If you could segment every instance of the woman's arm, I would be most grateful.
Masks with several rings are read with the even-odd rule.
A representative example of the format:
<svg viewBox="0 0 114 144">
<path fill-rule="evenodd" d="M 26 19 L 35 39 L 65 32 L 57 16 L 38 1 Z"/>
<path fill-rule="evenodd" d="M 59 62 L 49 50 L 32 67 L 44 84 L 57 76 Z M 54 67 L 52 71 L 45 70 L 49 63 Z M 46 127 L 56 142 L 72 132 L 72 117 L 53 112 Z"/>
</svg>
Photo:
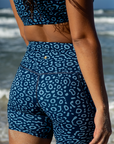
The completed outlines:
<svg viewBox="0 0 114 144">
<path fill-rule="evenodd" d="M 67 8 L 71 33 L 71 35 L 74 47 L 76 51 L 80 67 L 87 84 L 93 99 L 96 107 L 98 109 L 106 107 L 108 107 L 108 102 L 106 94 L 106 92 L 104 84 L 103 72 L 102 63 L 101 50 L 100 43 L 99 43 L 95 29 L 93 17 L 93 1 L 91 0 L 70 0 L 71 1 L 76 1 L 83 8 L 85 12 L 83 12 L 83 11 L 73 7 L 74 6 L 69 3 L 69 0 L 67 0 L 66 0 L 66 4 Z M 103 93 L 105 94 L 102 98 Z"/>
<path fill-rule="evenodd" d="M 29 42 L 26 38 L 24 32 L 24 25 L 16 10 L 15 5 L 13 1 L 14 0 L 10 0 L 10 2 L 14 15 L 17 22 L 18 26 L 20 30 L 20 33 L 26 44 L 27 46 L 29 43 Z"/>
<path fill-rule="evenodd" d="M 104 82 L 103 71 L 102 61 L 101 48 L 96 32 L 94 24 L 93 7 L 93 0 L 66 0 L 66 5 L 70 28 L 72 40 L 77 56 L 80 67 L 81 70 L 88 87 L 97 110 L 95 118 L 95 123 L 96 127 L 94 135 L 95 137 L 91 143 L 92 144 L 98 144 L 98 142 L 103 141 L 104 141 L 105 136 L 110 137 L 106 135 L 107 132 L 109 136 L 110 132 L 111 134 L 111 129 L 109 115 L 109 111 L 108 100 Z M 105 129 L 106 126 L 106 133 L 104 130 L 104 135 L 101 131 Z M 96 135 L 96 131 L 97 133 L 99 135 Z M 105 144 L 106 142 L 102 143 Z"/>
</svg>

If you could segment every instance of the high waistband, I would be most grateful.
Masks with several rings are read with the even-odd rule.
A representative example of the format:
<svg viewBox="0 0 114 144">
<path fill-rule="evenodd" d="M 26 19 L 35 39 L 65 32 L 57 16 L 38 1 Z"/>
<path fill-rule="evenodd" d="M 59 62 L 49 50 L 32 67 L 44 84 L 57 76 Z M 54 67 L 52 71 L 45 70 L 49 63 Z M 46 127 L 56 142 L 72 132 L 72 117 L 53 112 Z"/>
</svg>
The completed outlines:
<svg viewBox="0 0 114 144">
<path fill-rule="evenodd" d="M 47 49 L 59 50 L 63 49 L 66 50 L 71 49 L 69 50 L 73 49 L 74 50 L 73 44 L 72 43 L 68 43 L 56 42 L 50 42 L 36 41 L 29 41 L 29 45 L 27 46 L 27 50 L 31 50 L 36 51 L 40 49 L 44 49 L 42 48 L 49 50 Z"/>
<path fill-rule="evenodd" d="M 74 47 L 72 43 L 68 43 L 50 42 L 32 41 L 30 41 L 28 47 L 27 45 L 27 50 L 21 62 L 21 65 L 27 69 L 28 69 L 35 72 L 36 73 L 40 74 L 43 73 L 67 72 L 75 72 L 78 70 L 79 72 L 79 67 L 76 54 Z"/>
</svg>

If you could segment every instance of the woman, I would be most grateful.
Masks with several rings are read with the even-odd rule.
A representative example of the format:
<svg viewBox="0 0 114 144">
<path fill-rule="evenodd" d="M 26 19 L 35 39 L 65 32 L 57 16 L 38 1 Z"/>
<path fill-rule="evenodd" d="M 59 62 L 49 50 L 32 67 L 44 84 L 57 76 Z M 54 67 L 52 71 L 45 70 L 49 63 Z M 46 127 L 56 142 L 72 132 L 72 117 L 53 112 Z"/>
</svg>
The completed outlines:
<svg viewBox="0 0 114 144">
<path fill-rule="evenodd" d="M 22 36 L 27 46 L 27 50 L 18 69 L 11 87 L 8 105 L 9 136 L 9 143 L 12 144 L 50 144 L 54 133 L 57 144 L 107 144 L 111 131 L 111 127 L 109 115 L 109 109 L 107 95 L 104 82 L 102 64 L 101 49 L 94 25 L 93 10 L 93 0 L 61 0 L 63 1 L 55 0 L 14 0 L 10 0 L 13 11 Z"/>
</svg>

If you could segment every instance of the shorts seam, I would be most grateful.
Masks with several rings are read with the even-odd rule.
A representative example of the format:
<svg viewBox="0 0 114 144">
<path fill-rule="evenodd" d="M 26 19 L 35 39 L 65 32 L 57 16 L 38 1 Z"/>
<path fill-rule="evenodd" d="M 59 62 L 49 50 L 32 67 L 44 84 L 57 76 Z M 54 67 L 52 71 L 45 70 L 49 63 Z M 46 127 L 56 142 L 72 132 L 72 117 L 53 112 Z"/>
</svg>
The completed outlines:
<svg viewBox="0 0 114 144">
<path fill-rule="evenodd" d="M 37 102 L 39 106 L 48 118 L 50 118 L 46 113 L 44 109 L 43 111 L 43 109 L 39 102 L 38 101 L 38 93 L 37 95 L 38 91 L 37 93 L 38 89 L 39 84 L 38 86 L 40 76 L 40 74 L 37 79 L 36 88 L 36 96 Z"/>
<path fill-rule="evenodd" d="M 38 73 L 31 70 L 25 67 L 20 64 L 20 65 L 22 68 L 27 70 L 38 75 Z"/>
<path fill-rule="evenodd" d="M 74 72 L 52 72 L 54 73 L 48 72 L 50 73 L 42 73 L 39 75 L 43 75 L 52 74 L 65 74 L 76 73 Z"/>
<path fill-rule="evenodd" d="M 20 64 L 21 67 L 29 71 L 38 75 L 42 75 L 51 74 L 66 74 L 69 73 L 67 74 L 73 73 L 77 73 L 75 72 L 54 72 L 50 73 L 52 72 L 46 73 L 38 73 L 29 69 L 25 67 Z"/>
<path fill-rule="evenodd" d="M 36 88 L 36 96 L 37 102 L 40 107 L 41 109 L 41 107 L 38 101 L 38 95 L 37 97 L 38 86 L 40 74 L 37 79 Z"/>
</svg>

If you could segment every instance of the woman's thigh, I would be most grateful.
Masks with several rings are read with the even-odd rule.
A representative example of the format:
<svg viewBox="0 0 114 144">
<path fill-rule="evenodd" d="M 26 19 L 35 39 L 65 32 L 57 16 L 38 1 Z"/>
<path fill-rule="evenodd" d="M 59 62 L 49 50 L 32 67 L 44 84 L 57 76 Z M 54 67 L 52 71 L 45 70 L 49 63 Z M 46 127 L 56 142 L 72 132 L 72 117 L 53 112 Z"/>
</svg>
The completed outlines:
<svg viewBox="0 0 114 144">
<path fill-rule="evenodd" d="M 8 131 L 9 135 L 9 144 L 50 144 L 52 139 L 53 138 L 48 139 L 40 138 L 41 137 L 32 136 L 32 135 L 17 131 L 13 130 L 8 129 L 10 130 Z"/>
</svg>

